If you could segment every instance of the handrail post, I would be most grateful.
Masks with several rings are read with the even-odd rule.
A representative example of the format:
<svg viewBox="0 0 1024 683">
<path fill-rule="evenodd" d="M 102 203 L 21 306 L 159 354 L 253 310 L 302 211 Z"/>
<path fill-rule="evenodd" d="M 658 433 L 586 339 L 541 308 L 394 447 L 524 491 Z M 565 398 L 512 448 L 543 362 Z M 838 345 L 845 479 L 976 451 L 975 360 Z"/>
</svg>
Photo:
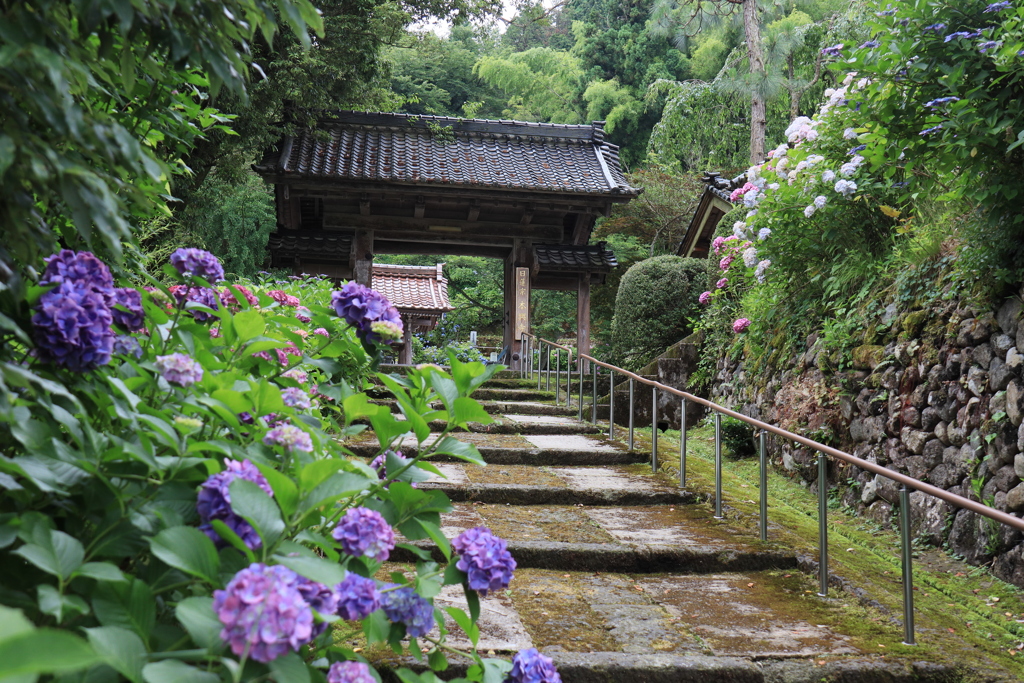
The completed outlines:
<svg viewBox="0 0 1024 683">
<path fill-rule="evenodd" d="M 545 343 L 546 353 L 546 369 L 545 390 L 550 392 L 550 382 L 551 348 L 550 344 Z"/>
<path fill-rule="evenodd" d="M 571 408 L 571 397 L 572 393 L 571 388 L 571 368 L 572 364 L 571 351 L 567 351 L 567 357 L 566 372 L 567 376 L 566 393 L 566 404 L 567 408 Z"/>
<path fill-rule="evenodd" d="M 628 418 L 629 422 L 628 441 L 628 447 L 631 452 L 634 448 L 634 379 L 630 376 L 628 385 L 629 395 L 629 414 Z"/>
<path fill-rule="evenodd" d="M 904 603 L 904 625 L 905 635 L 903 643 L 907 645 L 916 645 L 914 617 L 913 577 L 910 517 L 910 510 L 909 491 L 906 485 L 902 484 L 900 490 L 900 528 L 902 552 L 902 564 Z"/>
<path fill-rule="evenodd" d="M 658 426 L 657 424 L 658 410 L 657 402 L 658 398 L 658 391 L 657 386 L 652 386 L 652 437 L 651 441 L 652 445 L 651 465 L 653 474 L 657 472 L 659 467 L 658 458 Z"/>
<path fill-rule="evenodd" d="M 584 366 L 584 360 L 581 356 L 577 358 L 577 371 L 579 383 L 579 394 L 578 419 L 581 423 L 583 421 L 584 399 L 584 382 L 583 378 Z"/>
<path fill-rule="evenodd" d="M 680 443 L 679 480 L 680 487 L 685 487 L 686 482 L 687 456 L 687 420 L 686 416 L 687 400 L 682 397 L 681 405 Z"/>
<path fill-rule="evenodd" d="M 768 535 L 767 508 L 767 457 L 766 453 L 767 443 L 767 431 L 761 430 L 759 436 L 759 458 L 760 462 L 759 483 L 760 490 L 759 507 L 759 511 L 760 541 L 767 541 Z"/>
<path fill-rule="evenodd" d="M 520 338 L 520 366 L 519 375 L 522 380 L 525 376 L 525 372 L 526 359 L 525 361 L 526 338 L 525 333 L 521 333 Z"/>
<path fill-rule="evenodd" d="M 827 495 L 828 491 L 827 480 L 827 456 L 822 452 L 818 452 L 818 459 L 819 534 L 819 575 L 820 589 L 818 595 L 826 598 L 828 594 L 828 541 L 827 518 Z"/>
<path fill-rule="evenodd" d="M 614 371 L 610 371 L 609 374 L 610 383 L 609 394 L 609 439 L 614 439 Z"/>
<path fill-rule="evenodd" d="M 543 347 L 540 342 L 539 337 L 536 342 L 536 348 L 537 358 L 536 362 L 537 386 L 538 391 L 540 391 L 542 387 L 542 360 L 541 356 Z"/>
<path fill-rule="evenodd" d="M 559 405 L 560 389 L 560 360 L 561 354 L 560 349 L 555 348 L 556 369 L 555 378 L 555 405 Z"/>
<path fill-rule="evenodd" d="M 721 413 L 716 411 L 714 417 L 715 445 L 715 506 L 714 519 L 723 519 L 722 510 L 722 463 L 721 420 Z"/>
<path fill-rule="evenodd" d="M 595 426 L 597 423 L 597 411 L 598 391 L 597 387 L 598 377 L 598 367 L 597 363 L 592 363 L 593 367 L 592 394 L 593 392 L 592 413 L 592 422 Z"/>
</svg>

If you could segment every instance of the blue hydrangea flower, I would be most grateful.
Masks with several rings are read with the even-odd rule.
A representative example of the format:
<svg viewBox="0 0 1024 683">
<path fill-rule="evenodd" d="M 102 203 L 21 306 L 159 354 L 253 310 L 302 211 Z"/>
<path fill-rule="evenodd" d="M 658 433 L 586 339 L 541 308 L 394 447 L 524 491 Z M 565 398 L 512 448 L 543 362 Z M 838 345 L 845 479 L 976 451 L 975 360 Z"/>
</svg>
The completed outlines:
<svg viewBox="0 0 1024 683">
<path fill-rule="evenodd" d="M 461 556 L 455 566 L 467 574 L 469 587 L 485 597 L 489 591 L 505 589 L 512 579 L 517 563 L 508 551 L 505 540 L 493 535 L 490 529 L 485 527 L 475 527 L 462 532 L 452 543 L 452 549 Z"/>
<path fill-rule="evenodd" d="M 922 136 L 929 135 L 936 132 L 940 131 L 944 126 L 940 123 L 933 127 L 924 130 L 918 133 Z"/>
<path fill-rule="evenodd" d="M 180 306 L 190 302 L 200 304 L 217 311 L 220 307 L 220 296 L 214 289 L 199 287 L 187 287 L 178 285 L 170 288 Z M 215 314 L 192 308 L 189 312 L 197 322 L 207 322 L 216 318 Z"/>
<path fill-rule="evenodd" d="M 869 40 L 859 46 L 860 49 L 870 49 L 879 47 L 880 43 L 876 40 Z"/>
<path fill-rule="evenodd" d="M 216 544 L 222 547 L 227 545 L 212 527 L 213 520 L 220 520 L 235 532 L 250 549 L 258 549 L 262 544 L 260 537 L 249 523 L 232 510 L 230 496 L 230 484 L 237 479 L 243 479 L 255 483 L 271 497 L 274 493 L 266 479 L 256 466 L 247 460 L 241 462 L 229 460 L 225 460 L 226 469 L 209 477 L 201 486 L 197 499 L 196 509 L 202 523 L 199 528 Z"/>
<path fill-rule="evenodd" d="M 335 587 L 338 598 L 338 605 L 336 613 L 343 619 L 350 621 L 359 621 L 378 609 L 380 605 L 381 597 L 378 591 L 376 581 L 358 575 L 354 573 L 347 573 L 345 579 Z"/>
<path fill-rule="evenodd" d="M 1002 44 L 1001 41 L 985 41 L 978 45 L 979 52 L 983 54 L 988 52 L 989 50 L 998 48 Z"/>
<path fill-rule="evenodd" d="M 310 409 L 311 405 L 310 397 L 304 390 L 294 387 L 289 387 L 281 390 L 281 394 L 284 405 L 294 408 L 301 411 Z"/>
<path fill-rule="evenodd" d="M 132 333 L 140 331 L 144 328 L 145 318 L 141 295 L 138 291 L 132 288 L 118 288 L 113 290 L 113 302 L 114 306 L 111 310 L 114 324 L 127 332 Z"/>
<path fill-rule="evenodd" d="M 224 280 L 224 270 L 216 256 L 205 250 L 193 248 L 179 248 L 170 257 L 170 262 L 182 275 L 187 277 L 194 276 L 202 278 L 211 283 L 218 282 Z"/>
<path fill-rule="evenodd" d="M 397 479 L 387 480 L 387 457 L 390 452 L 403 466 L 409 462 L 409 459 L 404 457 L 400 451 L 398 452 L 388 450 L 379 455 L 370 463 L 370 467 L 376 471 L 380 480 L 384 480 L 384 488 L 389 488 L 390 484 Z M 416 489 L 417 485 L 415 482 L 410 485 Z"/>
<path fill-rule="evenodd" d="M 929 25 L 922 28 L 922 33 L 940 33 L 946 29 L 946 24 L 942 23 L 938 23 Z"/>
<path fill-rule="evenodd" d="M 290 424 L 284 424 L 275 427 L 266 433 L 263 439 L 263 443 L 269 446 L 280 446 L 284 448 L 289 452 L 293 451 L 312 452 L 313 448 L 312 440 L 309 434 L 301 429 Z"/>
<path fill-rule="evenodd" d="M 371 669 L 366 663 L 351 661 L 333 663 L 327 673 L 327 683 L 378 683 L 371 673 Z"/>
<path fill-rule="evenodd" d="M 170 383 L 183 387 L 188 387 L 202 379 L 204 371 L 201 365 L 186 354 L 177 353 L 167 355 L 157 356 L 154 365 L 163 378 Z"/>
<path fill-rule="evenodd" d="M 946 35 L 943 41 L 945 43 L 947 43 L 958 38 L 973 38 L 981 35 L 980 32 L 973 32 L 962 31 L 960 32 L 956 32 Z"/>
<path fill-rule="evenodd" d="M 233 653 L 238 657 L 247 652 L 251 659 L 264 663 L 272 661 L 290 651 L 296 651 L 312 638 L 314 617 L 311 609 L 297 587 L 298 574 L 283 566 L 270 566 L 260 563 L 255 563 L 235 574 L 224 590 L 214 590 L 213 609 L 223 626 L 220 637 L 229 644 Z"/>
<path fill-rule="evenodd" d="M 395 545 L 395 535 L 389 523 L 376 511 L 361 507 L 348 510 L 332 531 L 333 538 L 341 543 L 343 551 L 347 554 L 355 557 L 366 556 L 380 562 L 386 561 Z"/>
<path fill-rule="evenodd" d="M 985 8 L 984 13 L 1000 12 L 1010 6 L 1012 3 L 1008 0 L 1003 0 L 989 5 Z"/>
<path fill-rule="evenodd" d="M 64 279 L 56 287 L 40 297 L 32 318 L 33 334 L 36 344 L 35 353 L 41 360 L 65 367 L 75 372 L 83 372 L 109 363 L 113 349 L 114 335 L 111 326 L 113 319 L 107 302 L 109 295 L 96 290 L 90 284 Z"/>
<path fill-rule="evenodd" d="M 835 44 L 837 45 L 826 47 L 821 50 L 821 54 L 825 56 L 830 56 L 837 57 L 841 55 L 841 52 L 844 46 L 843 44 Z"/>
<path fill-rule="evenodd" d="M 132 356 L 137 359 L 142 357 L 143 351 L 139 342 L 135 337 L 128 335 L 117 335 L 114 339 L 112 349 L 112 354 L 117 355 Z"/>
<path fill-rule="evenodd" d="M 311 608 L 321 615 L 333 615 L 337 613 L 339 605 L 339 596 L 335 590 L 321 583 L 303 577 L 298 575 L 296 586 L 303 598 Z M 313 623 L 311 638 L 316 638 L 328 628 L 328 622 Z"/>
<path fill-rule="evenodd" d="M 374 322 L 388 322 L 393 324 L 392 333 L 401 333 L 403 326 L 400 314 L 386 297 L 374 290 L 353 281 L 348 283 L 339 291 L 335 291 L 332 296 L 332 306 L 339 317 L 343 318 L 351 325 L 355 327 L 358 335 L 362 339 L 370 341 L 381 341 L 380 332 L 372 328 Z"/>
<path fill-rule="evenodd" d="M 77 252 L 65 249 L 45 259 L 46 266 L 39 283 L 41 285 L 59 285 L 66 282 L 73 284 L 77 288 L 102 294 L 107 300 L 108 305 L 113 292 L 113 280 L 108 266 L 90 252 Z"/>
<path fill-rule="evenodd" d="M 925 106 L 932 108 L 936 108 L 942 105 L 959 101 L 960 98 L 953 96 L 948 96 L 944 97 L 937 98 L 926 103 L 925 102 Z"/>
<path fill-rule="evenodd" d="M 399 584 L 387 584 L 382 595 L 381 605 L 389 620 L 394 623 L 401 623 L 405 625 L 407 634 L 411 637 L 419 637 L 430 632 L 435 623 L 433 605 L 426 599 L 421 597 L 410 587 L 393 588 Z"/>
<path fill-rule="evenodd" d="M 513 666 L 506 679 L 506 683 L 561 683 L 561 679 L 551 659 L 543 655 L 535 648 L 530 648 L 518 652 L 513 658 Z"/>
</svg>

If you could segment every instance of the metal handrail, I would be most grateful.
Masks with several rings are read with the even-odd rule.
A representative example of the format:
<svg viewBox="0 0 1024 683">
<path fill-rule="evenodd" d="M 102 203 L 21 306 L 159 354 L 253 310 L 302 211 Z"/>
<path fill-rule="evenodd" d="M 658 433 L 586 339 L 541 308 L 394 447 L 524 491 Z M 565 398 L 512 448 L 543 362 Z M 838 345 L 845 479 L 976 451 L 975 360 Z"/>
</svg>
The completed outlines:
<svg viewBox="0 0 1024 683">
<path fill-rule="evenodd" d="M 551 391 L 551 350 L 555 349 L 555 405 L 560 402 L 561 351 L 566 352 L 565 389 L 567 407 L 571 406 L 571 372 L 573 356 L 573 349 L 539 337 L 528 332 L 522 332 L 520 336 L 520 377 L 532 377 L 536 368 L 538 391 L 541 387 L 542 377 L 546 378 L 546 390 Z M 547 360 L 543 374 L 540 366 L 540 356 L 542 346 L 547 352 Z M 534 365 L 534 352 L 537 352 L 537 361 Z"/>
<path fill-rule="evenodd" d="M 594 365 L 592 420 L 597 424 L 597 384 L 599 367 L 607 368 L 610 376 L 609 399 L 610 437 L 614 436 L 614 375 L 618 373 L 629 379 L 629 449 L 633 449 L 633 413 L 634 383 L 638 382 L 652 387 L 652 470 L 658 470 L 657 435 L 657 393 L 662 390 L 682 399 L 680 446 L 680 487 L 686 484 L 686 401 L 692 401 L 711 410 L 715 417 L 715 518 L 722 519 L 722 491 L 721 416 L 726 415 L 747 423 L 759 430 L 760 482 L 759 526 L 761 541 L 767 540 L 767 454 L 766 433 L 772 433 L 813 449 L 818 453 L 819 539 L 819 596 L 826 597 L 828 589 L 827 462 L 829 456 L 900 483 L 900 520 L 902 568 L 904 595 L 904 644 L 915 645 L 912 560 L 910 530 L 909 488 L 941 499 L 959 508 L 966 509 L 1014 528 L 1024 530 L 1024 520 L 969 499 L 949 492 L 906 475 L 789 431 L 747 416 L 686 392 L 646 378 L 580 352 L 576 358 L 580 379 L 580 419 L 583 412 L 583 383 L 582 364 L 585 359 Z M 547 344 L 554 342 L 533 337 Z"/>
</svg>

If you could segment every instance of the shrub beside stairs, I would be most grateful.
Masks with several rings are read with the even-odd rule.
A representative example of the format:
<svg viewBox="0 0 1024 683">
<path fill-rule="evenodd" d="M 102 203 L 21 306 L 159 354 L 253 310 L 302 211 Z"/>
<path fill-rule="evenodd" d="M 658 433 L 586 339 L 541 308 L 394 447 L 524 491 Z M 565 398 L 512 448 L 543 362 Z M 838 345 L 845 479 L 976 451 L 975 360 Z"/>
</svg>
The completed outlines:
<svg viewBox="0 0 1024 683">
<path fill-rule="evenodd" d="M 817 598 L 814 578 L 801 571 L 794 549 L 758 541 L 755 528 L 713 518 L 712 482 L 690 481 L 684 490 L 665 473 L 651 474 L 648 452 L 634 452 L 576 419 L 576 409 L 553 405 L 554 395 L 505 371 L 474 393 L 496 417 L 496 424 L 479 426 L 457 436 L 478 446 L 489 466 L 483 467 L 456 462 L 436 462 L 447 478 L 420 484 L 445 490 L 455 509 L 442 517 L 443 531 L 450 539 L 470 527 L 486 526 L 505 539 L 519 566 L 508 590 L 481 599 L 480 650 L 506 656 L 531 645 L 554 659 L 564 682 L 680 682 L 843 681 L 851 682 L 967 680 L 957 662 L 939 664 L 881 654 L 859 629 L 851 629 L 841 607 L 856 600 L 848 595 Z M 434 601 L 443 606 L 465 606 L 460 587 L 447 587 Z M 373 456 L 376 439 L 366 432 L 348 445 L 359 455 Z M 454 658 L 442 678 L 457 678 L 465 665 Z M 449 641 L 468 647 L 465 637 L 452 622 Z M 444 558 L 430 542 L 417 541 L 440 561 Z M 392 572 L 412 558 L 394 554 Z M 898 637 L 899 628 L 887 623 L 890 637 Z M 388 654 L 381 652 L 378 663 L 386 670 Z"/>
</svg>

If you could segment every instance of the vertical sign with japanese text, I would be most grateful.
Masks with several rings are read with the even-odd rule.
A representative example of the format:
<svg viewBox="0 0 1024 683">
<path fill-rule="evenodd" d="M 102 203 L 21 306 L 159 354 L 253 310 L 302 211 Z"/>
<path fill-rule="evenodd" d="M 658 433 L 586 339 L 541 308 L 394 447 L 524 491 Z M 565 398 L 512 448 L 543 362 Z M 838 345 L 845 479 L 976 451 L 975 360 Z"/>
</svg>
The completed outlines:
<svg viewBox="0 0 1024 683">
<path fill-rule="evenodd" d="M 518 342 L 521 338 L 521 334 L 529 332 L 529 311 L 530 289 L 530 269 L 525 267 L 516 267 L 515 272 L 515 310 L 514 317 L 513 338 Z"/>
</svg>

